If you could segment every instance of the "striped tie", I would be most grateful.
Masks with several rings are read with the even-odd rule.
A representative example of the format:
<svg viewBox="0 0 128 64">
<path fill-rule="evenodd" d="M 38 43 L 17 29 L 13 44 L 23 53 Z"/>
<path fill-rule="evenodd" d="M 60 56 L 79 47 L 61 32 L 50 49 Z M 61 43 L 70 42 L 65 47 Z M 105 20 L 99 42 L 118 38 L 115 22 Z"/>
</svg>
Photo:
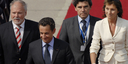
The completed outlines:
<svg viewBox="0 0 128 64">
<path fill-rule="evenodd" d="M 19 30 L 21 27 L 16 27 L 17 31 L 16 32 L 16 38 L 18 45 L 20 51 L 21 48 L 21 34 Z"/>
<path fill-rule="evenodd" d="M 82 27 L 83 33 L 85 33 L 86 27 L 86 21 L 84 20 L 80 21 L 84 24 L 83 25 Z"/>
</svg>

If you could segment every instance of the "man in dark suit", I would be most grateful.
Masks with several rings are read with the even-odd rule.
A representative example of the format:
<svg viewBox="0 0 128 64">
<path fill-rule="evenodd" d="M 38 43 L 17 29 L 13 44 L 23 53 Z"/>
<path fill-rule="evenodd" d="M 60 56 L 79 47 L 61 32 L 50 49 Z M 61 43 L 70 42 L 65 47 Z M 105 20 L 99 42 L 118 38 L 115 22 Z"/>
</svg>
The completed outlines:
<svg viewBox="0 0 128 64">
<path fill-rule="evenodd" d="M 47 18 L 44 18 L 39 21 L 39 25 L 40 37 L 42 39 L 39 39 L 31 43 L 30 42 L 29 49 L 29 50 L 27 62 L 26 64 L 75 64 L 74 60 L 73 55 L 69 46 L 68 43 L 65 42 L 61 40 L 57 39 L 54 37 L 53 38 L 53 34 L 54 34 L 56 29 L 55 28 L 55 23 L 53 19 L 49 17 L 45 17 Z M 47 46 L 48 44 L 48 48 Z"/>
<path fill-rule="evenodd" d="M 0 0 L 0 24 L 2 24 L 6 22 L 4 18 L 4 13 L 3 9 L 5 8 L 5 4 L 4 0 Z"/>
<path fill-rule="evenodd" d="M 16 0 L 12 2 L 11 5 L 11 17 L 12 21 L 5 23 L 1 25 L 0 26 L 0 64 L 26 64 L 26 61 L 28 53 L 28 49 L 29 43 L 40 38 L 38 26 L 38 23 L 30 20 L 25 19 L 25 17 L 27 13 L 27 7 L 25 2 L 21 0 Z"/>
<path fill-rule="evenodd" d="M 14 0 L 0 0 L 0 7 L 2 11 L 2 18 L 1 17 L 0 19 L 2 19 L 2 20 L 3 22 L 0 21 L 1 23 L 2 24 L 9 21 L 10 11 L 10 3 Z"/>
<path fill-rule="evenodd" d="M 69 43 L 70 46 L 72 51 L 75 58 L 76 64 L 91 64 L 90 58 L 90 54 L 89 49 L 91 44 L 93 31 L 94 26 L 96 21 L 101 20 L 98 18 L 94 17 L 90 15 L 89 14 L 92 4 L 91 0 L 74 0 L 73 3 L 74 7 L 75 5 L 75 10 L 76 10 L 78 15 L 74 17 L 69 18 L 63 21 L 62 27 L 61 30 L 59 37 L 59 39 L 61 39 Z"/>
</svg>

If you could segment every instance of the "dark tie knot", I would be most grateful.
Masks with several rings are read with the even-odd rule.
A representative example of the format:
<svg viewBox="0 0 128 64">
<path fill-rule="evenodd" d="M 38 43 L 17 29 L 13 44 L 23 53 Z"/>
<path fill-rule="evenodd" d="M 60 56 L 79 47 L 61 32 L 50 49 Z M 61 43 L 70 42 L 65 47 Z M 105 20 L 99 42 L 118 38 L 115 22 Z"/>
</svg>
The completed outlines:
<svg viewBox="0 0 128 64">
<path fill-rule="evenodd" d="M 81 21 L 85 26 L 86 22 L 85 20 L 84 20 Z"/>
<path fill-rule="evenodd" d="M 46 46 L 47 49 L 50 45 L 48 43 L 44 46 Z"/>
</svg>

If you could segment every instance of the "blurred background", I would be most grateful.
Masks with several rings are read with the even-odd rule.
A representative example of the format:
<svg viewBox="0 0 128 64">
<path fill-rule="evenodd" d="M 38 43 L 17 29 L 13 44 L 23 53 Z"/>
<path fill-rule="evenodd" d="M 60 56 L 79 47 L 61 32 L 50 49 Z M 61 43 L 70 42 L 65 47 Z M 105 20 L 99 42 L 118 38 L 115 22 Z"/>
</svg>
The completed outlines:
<svg viewBox="0 0 128 64">
<path fill-rule="evenodd" d="M 59 31 L 60 31 L 63 20 L 74 16 L 77 15 L 76 10 L 75 12 L 74 7 L 72 3 L 71 4 L 72 0 L 23 0 L 27 3 L 28 9 L 28 10 L 26 18 L 29 19 L 33 20 L 38 22 L 38 21 L 44 17 L 51 17 L 55 20 L 56 26 L 56 31 L 54 35 L 56 37 L 60 36 L 59 35 Z M 92 5 L 90 13 L 90 15 L 97 17 L 102 18 L 103 13 L 102 9 L 104 0 L 92 0 L 93 5 Z M 128 10 L 128 3 L 127 5 L 128 1 L 126 0 L 120 0 L 122 4 L 123 10 L 123 18 L 128 20 L 128 12 L 127 14 Z"/>
<path fill-rule="evenodd" d="M 62 22 L 64 19 L 68 9 L 70 5 L 72 0 L 23 0 L 27 3 L 28 9 L 26 18 L 29 19 L 39 22 L 39 20 L 43 18 L 44 17 L 51 17 L 55 20 L 56 26 L 56 31 L 54 35 L 56 37 L 57 34 L 61 26 Z"/>
</svg>

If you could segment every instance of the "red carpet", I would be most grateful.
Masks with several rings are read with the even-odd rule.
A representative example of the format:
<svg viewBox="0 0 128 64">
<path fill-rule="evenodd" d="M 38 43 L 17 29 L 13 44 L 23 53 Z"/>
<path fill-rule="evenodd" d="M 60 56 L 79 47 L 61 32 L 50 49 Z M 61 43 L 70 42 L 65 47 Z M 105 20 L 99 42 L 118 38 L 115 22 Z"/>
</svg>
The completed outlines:
<svg viewBox="0 0 128 64">
<path fill-rule="evenodd" d="M 102 9 L 104 0 L 92 0 L 93 5 L 92 6 L 90 11 L 90 15 L 97 17 L 102 18 L 103 13 Z M 128 1 L 126 0 L 120 0 L 122 4 L 123 12 L 123 18 L 128 20 Z M 65 19 L 72 17 L 77 15 L 77 13 L 74 8 L 74 7 L 72 3 L 71 4 L 67 12 L 67 16 L 66 14 Z M 57 38 L 59 38 L 59 36 L 61 28 L 60 29 L 58 33 Z"/>
</svg>

